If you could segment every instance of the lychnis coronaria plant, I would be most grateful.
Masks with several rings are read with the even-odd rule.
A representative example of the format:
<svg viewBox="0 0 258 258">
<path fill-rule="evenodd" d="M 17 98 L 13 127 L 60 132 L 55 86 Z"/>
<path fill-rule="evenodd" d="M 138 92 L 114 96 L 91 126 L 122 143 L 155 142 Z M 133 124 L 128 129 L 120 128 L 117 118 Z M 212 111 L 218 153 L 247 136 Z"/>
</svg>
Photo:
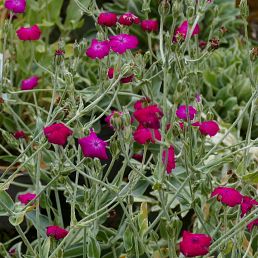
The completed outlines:
<svg viewBox="0 0 258 258">
<path fill-rule="evenodd" d="M 63 257 L 104 258 L 227 257 L 258 257 L 258 227 L 257 169 L 258 159 L 257 140 L 257 50 L 248 34 L 249 1 L 241 0 L 239 10 L 235 6 L 235 1 L 181 0 L 119 0 L 115 1 L 55 0 L 41 1 L 5 0 L 0 3 L 1 42 L 0 47 L 0 217 L 0 257 Z"/>
</svg>

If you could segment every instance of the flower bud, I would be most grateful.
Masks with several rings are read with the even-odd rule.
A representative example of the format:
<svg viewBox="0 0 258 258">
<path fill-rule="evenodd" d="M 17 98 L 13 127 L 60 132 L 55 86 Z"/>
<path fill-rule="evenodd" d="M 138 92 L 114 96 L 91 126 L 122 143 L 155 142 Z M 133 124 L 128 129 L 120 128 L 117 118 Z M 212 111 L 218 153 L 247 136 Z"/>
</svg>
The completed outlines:
<svg viewBox="0 0 258 258">
<path fill-rule="evenodd" d="M 175 19 L 180 15 L 182 7 L 181 3 L 179 1 L 175 1 L 172 8 L 172 17 Z"/>
<path fill-rule="evenodd" d="M 114 112 L 110 119 L 110 123 L 114 129 L 118 130 L 122 129 L 123 125 L 122 119 L 121 117 L 121 113 L 119 112 Z"/>
<path fill-rule="evenodd" d="M 214 118 L 214 114 L 213 113 L 209 111 L 207 114 L 207 120 L 213 120 Z"/>
<path fill-rule="evenodd" d="M 171 5 L 170 4 L 168 0 L 162 0 L 160 4 L 159 3 L 158 11 L 160 15 L 161 16 L 165 17 L 166 16 L 169 14 Z"/>
<path fill-rule="evenodd" d="M 249 14 L 249 9 L 248 5 L 247 0 L 241 0 L 239 7 L 240 7 L 240 12 L 242 19 L 246 20 L 248 18 Z"/>
<path fill-rule="evenodd" d="M 149 13 L 151 11 L 150 6 L 150 0 L 143 0 L 142 8 L 142 12 L 145 13 Z"/>
</svg>

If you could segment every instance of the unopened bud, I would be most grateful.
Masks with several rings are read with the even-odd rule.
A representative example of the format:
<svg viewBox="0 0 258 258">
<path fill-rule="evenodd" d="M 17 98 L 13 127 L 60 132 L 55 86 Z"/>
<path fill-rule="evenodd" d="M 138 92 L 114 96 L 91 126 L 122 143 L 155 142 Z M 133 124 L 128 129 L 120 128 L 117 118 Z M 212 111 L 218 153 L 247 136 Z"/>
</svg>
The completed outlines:
<svg viewBox="0 0 258 258">
<path fill-rule="evenodd" d="M 247 1 L 248 0 L 241 0 L 239 7 L 240 7 L 240 12 L 242 19 L 246 20 L 248 18 L 249 14 L 249 7 Z"/>
<path fill-rule="evenodd" d="M 158 11 L 160 15 L 161 16 L 165 17 L 166 16 L 169 14 L 171 5 L 170 4 L 168 0 L 162 0 L 159 6 Z"/>
</svg>

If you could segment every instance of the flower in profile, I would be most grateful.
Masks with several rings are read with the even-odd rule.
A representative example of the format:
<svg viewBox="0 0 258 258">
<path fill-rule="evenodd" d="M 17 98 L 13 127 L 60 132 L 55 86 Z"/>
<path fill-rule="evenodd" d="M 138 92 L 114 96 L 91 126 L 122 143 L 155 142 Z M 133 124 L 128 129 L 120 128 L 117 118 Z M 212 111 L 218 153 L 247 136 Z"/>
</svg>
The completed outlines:
<svg viewBox="0 0 258 258">
<path fill-rule="evenodd" d="M 175 30 L 175 34 L 173 40 L 175 42 L 177 42 L 177 39 L 180 35 L 184 40 L 186 37 L 188 32 L 189 34 L 190 33 L 192 28 L 189 25 L 187 20 L 186 20 Z M 200 32 L 200 28 L 198 24 L 196 24 L 196 25 L 191 36 L 198 35 Z M 189 32 L 188 31 L 189 29 Z"/>
<path fill-rule="evenodd" d="M 36 198 L 36 194 L 34 194 L 29 192 L 27 193 L 18 195 L 18 199 L 22 204 L 26 205 L 32 200 Z"/>
<path fill-rule="evenodd" d="M 16 139 L 26 138 L 26 136 L 24 132 L 25 131 L 19 130 L 21 131 L 17 131 L 13 134 Z"/>
<path fill-rule="evenodd" d="M 140 18 L 139 18 L 132 13 L 128 12 L 124 14 L 119 17 L 118 22 L 123 25 L 127 26 L 131 26 L 133 24 L 139 24 L 140 22 Z"/>
<path fill-rule="evenodd" d="M 147 128 L 158 129 L 160 128 L 160 121 L 163 116 L 163 113 L 161 109 L 156 105 L 149 105 L 151 106 L 144 107 L 140 109 L 137 109 L 133 114 L 136 120 L 142 125 Z"/>
<path fill-rule="evenodd" d="M 98 137 L 94 131 L 92 130 L 91 130 L 89 135 L 83 138 L 79 138 L 78 142 L 81 147 L 84 157 L 97 158 L 104 160 L 108 159 L 107 152 L 106 154 L 106 149 L 107 143 Z"/>
<path fill-rule="evenodd" d="M 5 8 L 6 8 L 14 13 L 24 13 L 26 8 L 26 0 L 6 0 L 5 3 Z"/>
<path fill-rule="evenodd" d="M 151 20 L 144 20 L 141 22 L 141 26 L 144 31 L 150 32 L 154 31 L 158 31 L 159 27 L 159 24 L 157 20 L 153 20 L 149 19 Z"/>
<path fill-rule="evenodd" d="M 146 128 L 141 125 L 140 124 L 134 132 L 133 135 L 135 141 L 140 144 L 153 143 L 155 143 L 155 140 L 161 140 L 161 135 L 158 129 L 154 129 Z"/>
<path fill-rule="evenodd" d="M 131 74 L 131 75 L 121 78 L 120 82 L 124 84 L 132 82 L 134 78 L 134 74 Z M 115 68 L 111 67 L 108 69 L 108 73 L 107 74 L 109 79 L 113 79 L 114 75 L 114 69 Z"/>
<path fill-rule="evenodd" d="M 243 196 L 242 198 L 242 196 L 236 189 L 227 187 L 218 187 L 212 192 L 211 197 L 217 196 L 217 199 L 228 206 L 233 207 L 237 205 L 241 204 Z"/>
<path fill-rule="evenodd" d="M 119 54 L 122 54 L 126 52 L 127 50 L 137 48 L 139 42 L 137 37 L 133 35 L 125 34 L 118 34 L 120 35 L 110 36 L 110 46 L 113 51 Z"/>
<path fill-rule="evenodd" d="M 64 146 L 67 142 L 67 138 L 74 133 L 73 132 L 73 131 L 67 127 L 67 126 L 62 123 L 55 123 L 51 125 L 46 127 L 44 129 L 43 128 L 44 134 L 50 143 Z"/>
<path fill-rule="evenodd" d="M 207 46 L 207 42 L 202 40 L 200 40 L 199 42 L 199 46 L 202 50 L 203 49 Z"/>
<path fill-rule="evenodd" d="M 164 165 L 165 163 L 167 173 L 170 174 L 172 171 L 172 169 L 175 169 L 176 165 L 175 160 L 175 156 L 174 147 L 171 145 L 168 149 L 163 151 L 162 156 L 162 160 Z"/>
<path fill-rule="evenodd" d="M 195 234 L 187 231 L 183 231 L 183 238 L 181 242 L 180 243 L 180 251 L 187 257 L 203 256 L 207 254 L 208 254 L 210 245 L 211 245 L 212 239 L 209 235 L 203 234 Z"/>
<path fill-rule="evenodd" d="M 39 39 L 41 35 L 41 31 L 37 25 L 34 25 L 30 27 L 22 27 L 17 30 L 16 33 L 19 39 L 25 41 L 34 41 L 39 40 Z"/>
<path fill-rule="evenodd" d="M 16 248 L 10 248 L 8 252 L 9 255 L 12 256 L 16 256 Z"/>
<path fill-rule="evenodd" d="M 46 235 L 49 236 L 53 237 L 57 240 L 63 239 L 69 232 L 69 231 L 58 226 L 52 225 L 54 226 L 48 226 L 46 229 Z"/>
<path fill-rule="evenodd" d="M 177 109 L 176 114 L 176 116 L 180 119 L 187 121 L 187 113 L 188 115 L 190 120 L 193 120 L 197 112 L 197 111 L 193 106 L 189 106 L 187 111 L 187 107 L 186 105 L 182 105 Z"/>
<path fill-rule="evenodd" d="M 90 46 L 86 51 L 86 55 L 92 59 L 94 59 L 99 58 L 97 59 L 102 59 L 109 54 L 110 50 L 110 46 L 109 41 L 105 40 L 106 41 L 98 41 L 97 39 L 93 39 Z"/>
<path fill-rule="evenodd" d="M 258 226 L 258 218 L 250 222 L 247 226 L 248 230 L 251 232 L 254 226 Z"/>
<path fill-rule="evenodd" d="M 253 206 L 258 205 L 258 202 L 256 200 L 251 198 L 247 196 L 243 196 L 242 202 L 241 205 L 241 212 L 242 210 L 241 217 L 242 217 L 250 211 L 253 207 Z"/>
<path fill-rule="evenodd" d="M 199 129 L 202 135 L 209 135 L 210 137 L 214 136 L 218 133 L 220 129 L 217 123 L 216 122 L 211 120 L 212 121 L 207 121 L 201 122 L 200 127 L 199 125 Z"/>
<path fill-rule="evenodd" d="M 104 26 L 111 27 L 115 25 L 116 25 L 117 19 L 117 15 L 111 12 L 103 12 L 99 14 L 98 19 L 98 24 Z"/>
<path fill-rule="evenodd" d="M 32 76 L 24 80 L 22 80 L 21 86 L 21 90 L 31 90 L 37 86 L 38 84 L 38 80 L 40 79 L 36 76 Z"/>
</svg>

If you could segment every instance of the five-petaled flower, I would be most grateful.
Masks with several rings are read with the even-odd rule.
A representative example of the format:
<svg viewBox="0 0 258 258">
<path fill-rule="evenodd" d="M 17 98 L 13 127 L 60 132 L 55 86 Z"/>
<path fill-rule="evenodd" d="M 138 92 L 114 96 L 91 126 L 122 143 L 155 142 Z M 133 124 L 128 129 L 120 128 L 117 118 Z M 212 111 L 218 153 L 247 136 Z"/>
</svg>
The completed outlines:
<svg viewBox="0 0 258 258">
<path fill-rule="evenodd" d="M 17 30 L 16 33 L 19 39 L 25 41 L 34 41 L 39 40 L 39 39 L 41 35 L 41 31 L 37 25 L 34 25 L 30 27 L 22 27 Z"/>
<path fill-rule="evenodd" d="M 220 129 L 218 124 L 217 123 L 217 122 L 210 120 L 212 121 L 205 121 L 200 123 L 199 130 L 202 135 L 209 135 L 211 137 L 215 136 L 219 131 Z"/>
<path fill-rule="evenodd" d="M 86 55 L 92 59 L 97 59 L 95 58 L 102 59 L 106 56 L 109 55 L 110 49 L 110 45 L 108 40 L 102 41 L 98 41 L 97 39 L 93 39 L 90 46 L 86 51 Z"/>
<path fill-rule="evenodd" d="M 5 8 L 6 8 L 14 13 L 24 13 L 26 8 L 26 0 L 6 0 L 5 3 Z"/>
<path fill-rule="evenodd" d="M 160 141 L 161 139 L 161 135 L 159 130 L 157 129 L 152 129 L 143 127 L 145 126 L 139 125 L 135 131 L 134 130 L 133 136 L 135 141 L 140 144 L 153 143 L 155 143 L 157 139 L 158 140 Z"/>
<path fill-rule="evenodd" d="M 36 198 L 36 194 L 28 192 L 28 193 L 23 194 L 19 194 L 18 196 L 18 200 L 23 204 L 27 205 L 30 201 L 35 199 Z"/>
<path fill-rule="evenodd" d="M 181 242 L 180 243 L 180 250 L 186 257 L 190 257 L 201 256 L 205 255 L 209 253 L 209 248 L 211 244 L 212 240 L 212 239 L 209 235 L 203 234 L 195 234 L 187 231 L 183 231 L 183 238 Z"/>
<path fill-rule="evenodd" d="M 120 35 L 110 36 L 110 46 L 111 48 L 115 53 L 122 54 L 129 50 L 137 48 L 139 42 L 137 37 L 133 35 L 125 34 L 118 34 Z"/>
<path fill-rule="evenodd" d="M 131 26 L 133 24 L 138 24 L 140 23 L 140 19 L 132 13 L 128 12 L 124 14 L 119 17 L 118 22 L 123 25 L 127 26 Z"/>
<path fill-rule="evenodd" d="M 46 229 L 46 235 L 49 236 L 53 237 L 57 240 L 63 239 L 69 232 L 68 230 L 67 232 L 67 230 L 55 225 L 51 226 L 48 226 Z"/>
<path fill-rule="evenodd" d="M 177 108 L 176 114 L 178 118 L 186 121 L 188 120 L 188 116 L 190 120 L 193 120 L 197 112 L 197 110 L 192 106 L 181 105 L 178 109 Z"/>
<path fill-rule="evenodd" d="M 38 80 L 40 79 L 36 76 L 32 76 L 24 80 L 22 80 L 21 86 L 21 90 L 31 90 L 35 88 L 38 84 Z"/>
<path fill-rule="evenodd" d="M 159 24 L 157 20 L 144 20 L 141 22 L 141 26 L 144 31 L 150 32 L 155 31 L 153 32 L 158 31 L 159 27 Z"/>
<path fill-rule="evenodd" d="M 228 206 L 233 207 L 237 205 L 241 204 L 243 198 L 240 192 L 233 188 L 227 187 L 220 187 L 222 186 L 215 188 L 211 195 L 211 197 L 217 196 L 217 199 Z"/>
<path fill-rule="evenodd" d="M 55 123 L 51 125 L 44 128 L 44 134 L 50 143 L 64 146 L 67 142 L 67 138 L 74 133 L 73 132 L 73 131 L 67 127 L 67 126 L 62 123 Z"/>
<path fill-rule="evenodd" d="M 78 142 L 81 147 L 84 157 L 97 158 L 101 159 L 102 160 L 107 160 L 108 158 L 106 150 L 107 144 L 107 143 L 98 137 L 96 133 L 92 130 L 91 130 L 89 135 L 85 137 L 79 139 Z"/>
<path fill-rule="evenodd" d="M 111 12 L 103 12 L 99 14 L 98 19 L 98 24 L 104 26 L 111 27 L 115 25 L 116 25 L 117 19 L 117 15 Z"/>
</svg>

